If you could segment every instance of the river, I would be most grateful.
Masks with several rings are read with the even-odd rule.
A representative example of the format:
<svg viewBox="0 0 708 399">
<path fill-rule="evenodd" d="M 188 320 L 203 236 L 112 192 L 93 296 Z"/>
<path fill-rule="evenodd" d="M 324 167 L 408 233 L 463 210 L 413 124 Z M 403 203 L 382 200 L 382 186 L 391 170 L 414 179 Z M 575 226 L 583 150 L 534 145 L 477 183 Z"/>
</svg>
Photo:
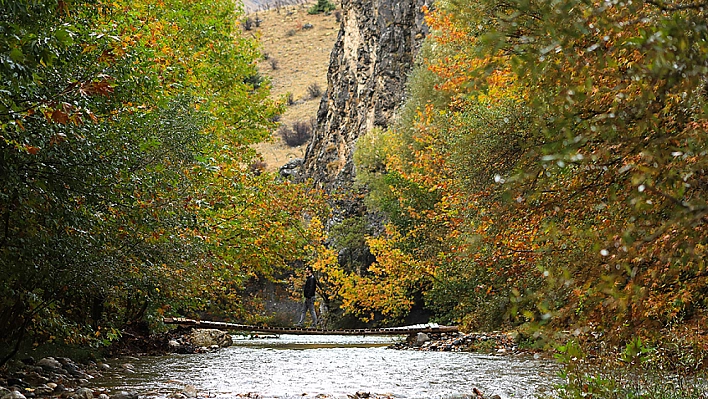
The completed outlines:
<svg viewBox="0 0 708 399">
<path fill-rule="evenodd" d="M 199 397 L 220 398 L 232 398 L 247 394 L 262 398 L 295 398 L 310 399 L 326 397 L 343 398 L 361 392 L 397 398 L 458 398 L 472 394 L 473 388 L 481 390 L 487 397 L 496 394 L 503 398 L 531 398 L 549 388 L 556 379 L 557 367 L 550 362 L 535 359 L 531 356 L 473 354 L 460 352 L 432 352 L 386 349 L 387 346 L 404 337 L 301 336 L 293 335 L 253 339 L 237 336 L 233 346 L 204 354 L 175 355 L 137 358 L 129 360 L 113 360 L 113 370 L 119 370 L 121 363 L 130 362 L 134 367 L 135 373 L 110 373 L 92 383 L 114 390 L 137 391 L 141 396 L 167 397 L 176 392 L 182 392 L 187 385 L 195 386 Z"/>
</svg>

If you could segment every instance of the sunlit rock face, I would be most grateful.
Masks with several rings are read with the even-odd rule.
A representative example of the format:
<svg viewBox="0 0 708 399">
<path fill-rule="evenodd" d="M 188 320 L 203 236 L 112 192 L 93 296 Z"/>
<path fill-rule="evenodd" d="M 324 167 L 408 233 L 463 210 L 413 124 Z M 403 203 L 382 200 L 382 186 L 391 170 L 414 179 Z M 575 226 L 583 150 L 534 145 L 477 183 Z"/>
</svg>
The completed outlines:
<svg viewBox="0 0 708 399">
<path fill-rule="evenodd" d="M 317 117 L 317 127 L 305 154 L 304 165 L 304 176 L 312 179 L 317 186 L 333 190 L 347 190 L 353 181 L 355 172 L 352 157 L 357 138 L 374 127 L 386 128 L 392 121 L 394 113 L 403 100 L 406 80 L 426 32 L 421 8 L 430 0 L 342 0 L 342 25 L 330 59 L 327 91 L 320 104 Z"/>
</svg>

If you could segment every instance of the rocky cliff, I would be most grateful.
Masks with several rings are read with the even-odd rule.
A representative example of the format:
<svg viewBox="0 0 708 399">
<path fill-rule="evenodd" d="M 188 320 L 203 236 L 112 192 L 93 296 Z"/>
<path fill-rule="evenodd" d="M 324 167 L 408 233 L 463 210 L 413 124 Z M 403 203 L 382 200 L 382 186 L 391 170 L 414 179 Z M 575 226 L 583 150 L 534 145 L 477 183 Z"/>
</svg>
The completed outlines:
<svg viewBox="0 0 708 399">
<path fill-rule="evenodd" d="M 321 102 L 317 117 L 317 127 L 305 155 L 303 168 L 305 176 L 313 179 L 316 185 L 332 190 L 345 189 L 350 186 L 355 174 L 352 156 L 357 138 L 374 127 L 386 128 L 392 121 L 394 112 L 403 100 L 407 76 L 412 68 L 414 59 L 426 32 L 421 8 L 432 0 L 342 0 L 342 25 L 330 59 L 327 91 Z"/>
</svg>

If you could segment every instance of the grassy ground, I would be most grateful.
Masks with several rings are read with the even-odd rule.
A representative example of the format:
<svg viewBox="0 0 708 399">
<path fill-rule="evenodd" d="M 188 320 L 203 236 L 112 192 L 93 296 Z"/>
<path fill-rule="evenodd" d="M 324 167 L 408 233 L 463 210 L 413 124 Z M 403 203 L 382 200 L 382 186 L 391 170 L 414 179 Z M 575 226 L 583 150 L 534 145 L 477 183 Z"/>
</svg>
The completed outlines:
<svg viewBox="0 0 708 399">
<path fill-rule="evenodd" d="M 321 96 L 313 97 L 308 89 L 316 85 L 324 93 L 326 89 L 329 57 L 339 31 L 338 12 L 310 15 L 307 11 L 316 1 L 292 0 L 289 5 L 281 6 L 286 2 L 273 0 L 269 2 L 250 1 L 245 4 L 247 10 L 252 10 L 247 15 L 253 22 L 251 29 L 245 32 L 260 38 L 264 58 L 259 64 L 260 73 L 270 78 L 272 85 L 272 97 L 283 98 L 291 94 L 291 102 L 281 120 L 281 124 L 289 126 L 296 122 L 309 122 L 315 119 Z M 307 143 L 294 147 L 287 146 L 275 131 L 272 142 L 259 144 L 256 148 L 262 154 L 268 171 L 274 171 L 291 159 L 303 157 Z"/>
</svg>

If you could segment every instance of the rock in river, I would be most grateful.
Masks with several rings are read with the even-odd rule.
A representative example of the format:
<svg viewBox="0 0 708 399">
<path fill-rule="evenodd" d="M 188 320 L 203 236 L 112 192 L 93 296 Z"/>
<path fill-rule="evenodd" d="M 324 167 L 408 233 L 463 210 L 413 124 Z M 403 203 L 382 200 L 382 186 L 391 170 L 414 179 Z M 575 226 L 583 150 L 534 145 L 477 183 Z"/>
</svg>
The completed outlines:
<svg viewBox="0 0 708 399">
<path fill-rule="evenodd" d="M 208 348 L 214 345 L 218 345 L 220 347 L 227 347 L 232 345 L 233 343 L 231 335 L 224 331 L 212 329 L 194 329 L 189 336 L 189 340 L 194 346 L 201 347 L 206 347 Z"/>
</svg>

